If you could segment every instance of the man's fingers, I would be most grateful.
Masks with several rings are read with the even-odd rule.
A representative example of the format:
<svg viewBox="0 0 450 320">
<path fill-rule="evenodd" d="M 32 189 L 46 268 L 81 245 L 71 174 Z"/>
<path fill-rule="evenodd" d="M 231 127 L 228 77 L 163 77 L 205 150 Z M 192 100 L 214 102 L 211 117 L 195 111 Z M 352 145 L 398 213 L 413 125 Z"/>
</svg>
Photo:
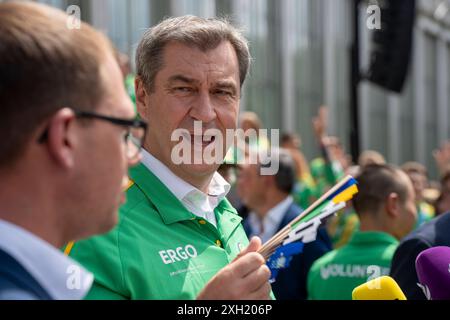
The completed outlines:
<svg viewBox="0 0 450 320">
<path fill-rule="evenodd" d="M 257 252 L 261 246 L 262 245 L 261 240 L 259 237 L 253 237 L 250 241 L 249 245 L 240 253 L 242 254 L 246 254 L 250 252 Z"/>
<path fill-rule="evenodd" d="M 250 294 L 248 298 L 250 300 L 269 300 L 272 298 L 270 297 L 271 289 L 272 289 L 270 284 L 268 283 L 270 282 L 264 282 L 259 288 L 252 292 Z"/>
<path fill-rule="evenodd" d="M 249 273 L 245 278 L 243 283 L 250 292 L 255 292 L 261 289 L 262 286 L 267 283 L 268 285 L 271 273 L 269 268 L 264 264 L 259 267 L 256 271 Z"/>
<path fill-rule="evenodd" d="M 269 299 L 270 289 L 269 279 L 270 277 L 270 271 L 266 264 L 262 255 L 256 252 L 250 252 L 233 262 L 218 272 L 208 283 L 197 298 L 200 299 L 221 299 L 230 300 L 243 299 L 247 300 L 262 299 Z M 254 239 L 256 245 L 260 244 L 260 241 Z M 259 246 L 254 246 L 252 250 Z"/>
<path fill-rule="evenodd" d="M 243 278 L 263 265 L 265 261 L 262 255 L 255 252 L 251 252 L 233 262 L 229 265 L 232 269 L 235 276 L 239 278 Z"/>
<path fill-rule="evenodd" d="M 253 252 L 257 252 L 260 248 L 262 246 L 261 239 L 258 237 L 253 237 L 250 242 L 248 246 L 245 249 L 241 250 L 241 251 L 233 261 L 233 262 L 237 260 L 248 253 Z"/>
</svg>

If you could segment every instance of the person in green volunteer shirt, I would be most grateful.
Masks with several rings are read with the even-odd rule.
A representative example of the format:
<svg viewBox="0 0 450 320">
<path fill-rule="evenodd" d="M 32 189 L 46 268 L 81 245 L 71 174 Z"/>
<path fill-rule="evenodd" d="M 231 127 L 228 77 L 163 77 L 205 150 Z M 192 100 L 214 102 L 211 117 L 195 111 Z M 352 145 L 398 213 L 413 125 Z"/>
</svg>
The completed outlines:
<svg viewBox="0 0 450 320">
<path fill-rule="evenodd" d="M 346 208 L 340 212 L 334 217 L 330 218 L 327 222 L 327 230 L 331 238 L 334 248 L 337 249 L 348 243 L 354 232 L 359 229 L 359 219 L 354 209 L 351 201 L 346 203 Z M 369 165 L 376 164 L 386 164 L 384 157 L 376 151 L 372 150 L 364 150 L 358 158 L 358 165 L 349 167 L 346 171 L 346 174 L 353 176 L 357 176 L 361 170 L 363 168 Z"/>
<path fill-rule="evenodd" d="M 360 220 L 360 230 L 355 233 L 348 244 L 338 249 L 328 253 L 314 263 L 309 272 L 307 282 L 309 299 L 316 300 L 351 300 L 353 289 L 371 278 L 389 274 L 391 261 L 399 240 L 412 231 L 417 219 L 417 213 L 414 201 L 415 197 L 412 184 L 407 175 L 399 169 L 388 165 L 370 165 L 363 169 L 357 180 L 359 192 L 353 199 L 353 204 Z"/>
<path fill-rule="evenodd" d="M 261 245 L 260 240 L 253 240 L 243 256 L 235 260 L 248 241 L 237 212 L 226 199 L 230 186 L 216 171 L 224 157 L 229 146 L 221 140 L 227 129 L 236 129 L 241 89 L 249 68 L 250 58 L 247 42 L 239 32 L 227 22 L 222 20 L 184 16 L 165 20 L 145 33 L 137 49 L 136 60 L 137 69 L 136 98 L 138 113 L 149 124 L 142 154 L 142 163 L 130 171 L 130 182 L 125 205 L 121 207 L 118 226 L 111 232 L 70 246 L 65 251 L 95 274 L 95 281 L 87 299 L 270 299 L 269 271 L 262 256 L 255 252 Z M 208 147 L 224 154 L 219 162 L 205 161 L 204 156 Z M 199 123 L 201 131 L 196 129 Z"/>
</svg>

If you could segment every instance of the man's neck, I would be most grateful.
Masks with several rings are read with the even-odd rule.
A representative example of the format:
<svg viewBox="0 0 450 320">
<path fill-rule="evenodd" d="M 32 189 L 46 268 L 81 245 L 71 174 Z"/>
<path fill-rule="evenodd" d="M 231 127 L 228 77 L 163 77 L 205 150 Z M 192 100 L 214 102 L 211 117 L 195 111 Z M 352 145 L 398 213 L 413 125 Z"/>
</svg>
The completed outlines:
<svg viewBox="0 0 450 320">
<path fill-rule="evenodd" d="M 367 213 L 359 215 L 360 224 L 359 229 L 362 232 L 381 232 L 390 233 L 390 229 L 389 228 L 383 220 L 384 219 L 378 218 L 384 213 L 372 214 L 370 213 Z"/>
<path fill-rule="evenodd" d="M 51 215 L 54 211 L 50 202 L 46 201 L 46 198 L 50 199 L 51 197 L 46 197 L 44 192 L 39 192 L 44 189 L 28 181 L 28 183 L 22 183 L 18 176 L 13 179 L 4 178 L 3 183 L 4 188 L 0 188 L 0 219 L 18 226 L 26 230 L 54 246 L 59 247 L 64 244 L 64 228 L 57 220 L 51 217 L 58 217 L 61 215 Z"/>
<path fill-rule="evenodd" d="M 195 187 L 201 191 L 206 194 L 208 194 L 210 185 L 214 175 L 214 173 L 204 177 L 197 177 L 199 178 L 193 177 L 186 177 L 188 176 L 183 177 L 183 175 L 179 175 L 179 177 L 188 183 Z"/>
<path fill-rule="evenodd" d="M 155 154 L 147 150 L 151 150 L 152 149 L 146 147 L 145 150 L 152 156 L 165 166 L 175 175 L 184 181 L 206 194 L 208 193 L 210 184 L 216 171 L 214 171 L 211 173 L 196 176 L 187 172 L 188 170 L 180 170 L 180 166 L 178 166 L 172 163 L 168 163 L 164 161 L 163 157 L 158 154 Z"/>
</svg>

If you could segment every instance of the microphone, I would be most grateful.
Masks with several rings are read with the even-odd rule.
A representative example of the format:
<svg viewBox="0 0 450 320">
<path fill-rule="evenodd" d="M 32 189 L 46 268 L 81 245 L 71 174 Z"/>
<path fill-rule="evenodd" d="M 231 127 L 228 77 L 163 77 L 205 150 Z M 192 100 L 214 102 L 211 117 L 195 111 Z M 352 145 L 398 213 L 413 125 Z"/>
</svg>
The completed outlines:
<svg viewBox="0 0 450 320">
<path fill-rule="evenodd" d="M 416 259 L 416 270 L 419 281 L 418 285 L 423 291 L 428 300 L 450 300 L 450 247 L 440 246 L 436 247 L 430 248 L 421 252 Z"/>
<path fill-rule="evenodd" d="M 352 293 L 352 299 L 355 300 L 406 300 L 406 297 L 399 286 L 394 279 L 388 276 L 382 276 L 367 282 L 355 288 Z"/>
</svg>

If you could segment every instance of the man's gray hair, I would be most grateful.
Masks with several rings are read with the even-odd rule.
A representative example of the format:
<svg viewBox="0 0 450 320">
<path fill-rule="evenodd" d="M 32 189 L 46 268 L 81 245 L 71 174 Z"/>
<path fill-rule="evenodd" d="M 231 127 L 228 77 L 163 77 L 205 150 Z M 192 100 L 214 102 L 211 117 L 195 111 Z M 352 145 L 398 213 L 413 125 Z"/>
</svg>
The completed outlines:
<svg viewBox="0 0 450 320">
<path fill-rule="evenodd" d="M 170 18 L 164 20 L 157 25 L 149 29 L 144 33 L 143 37 L 138 46 L 136 54 L 136 60 L 137 74 L 142 80 L 145 86 L 152 91 L 154 90 L 154 83 L 156 75 L 163 67 L 163 52 L 166 45 L 170 42 L 178 42 L 192 47 L 196 47 L 203 51 L 214 49 L 224 41 L 229 41 L 235 49 L 239 64 L 240 82 L 241 88 L 248 73 L 251 58 L 248 46 L 248 42 L 239 30 L 230 24 L 226 19 L 210 18 L 207 19 L 189 15 L 185 16 Z"/>
</svg>

